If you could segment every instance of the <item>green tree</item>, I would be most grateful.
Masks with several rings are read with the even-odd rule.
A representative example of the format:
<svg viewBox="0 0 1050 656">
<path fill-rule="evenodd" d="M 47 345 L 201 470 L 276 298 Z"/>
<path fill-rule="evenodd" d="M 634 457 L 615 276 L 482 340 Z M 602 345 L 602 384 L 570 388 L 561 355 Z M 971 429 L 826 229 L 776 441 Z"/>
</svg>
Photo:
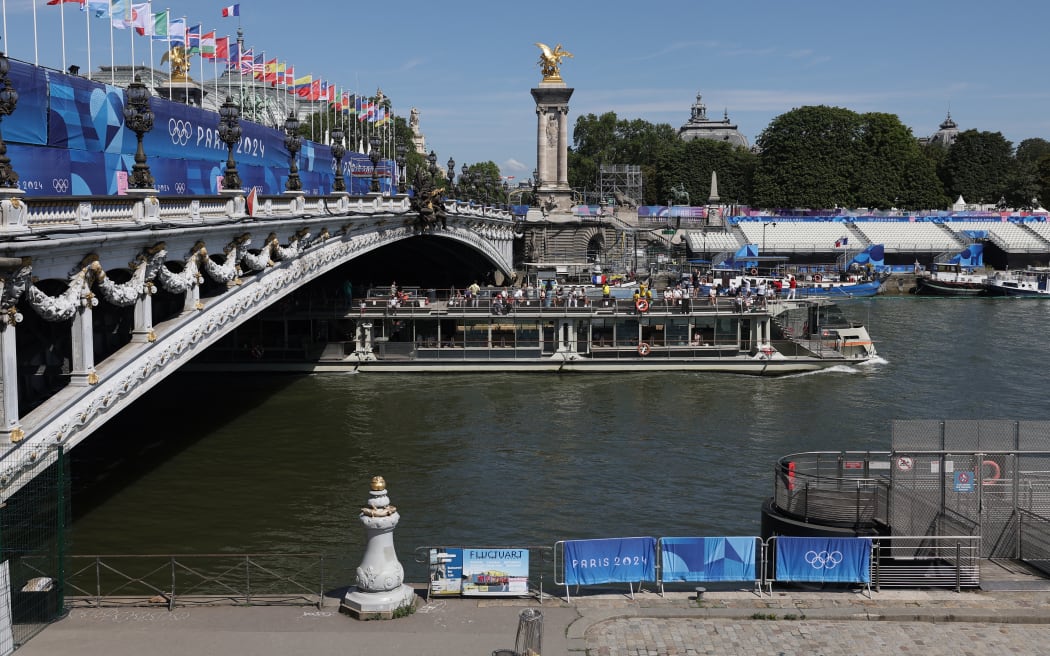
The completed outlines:
<svg viewBox="0 0 1050 656">
<path fill-rule="evenodd" d="M 757 157 L 745 149 L 732 146 L 725 142 L 703 139 L 684 142 L 680 141 L 663 149 L 659 154 L 652 183 L 646 186 L 653 190 L 657 203 L 667 202 L 672 187 L 682 184 L 690 196 L 692 205 L 704 204 L 710 196 L 712 171 L 717 173 L 720 199 L 724 202 L 728 200 L 737 203 L 747 203 L 749 198 L 751 180 Z"/>
<path fill-rule="evenodd" d="M 1008 183 L 1013 169 L 1012 145 L 1001 133 L 983 132 L 968 130 L 960 133 L 950 148 L 942 164 L 940 176 L 950 197 L 955 198 L 960 195 L 969 203 L 993 203 L 1006 196 Z"/>
<path fill-rule="evenodd" d="M 754 177 L 754 204 L 768 208 L 815 207 L 826 208 L 853 205 L 855 197 L 852 173 L 858 164 L 858 143 L 862 136 L 863 125 L 860 116 L 849 110 L 824 106 L 808 106 L 792 110 L 775 118 L 759 137 L 756 144 L 760 154 Z"/>
</svg>

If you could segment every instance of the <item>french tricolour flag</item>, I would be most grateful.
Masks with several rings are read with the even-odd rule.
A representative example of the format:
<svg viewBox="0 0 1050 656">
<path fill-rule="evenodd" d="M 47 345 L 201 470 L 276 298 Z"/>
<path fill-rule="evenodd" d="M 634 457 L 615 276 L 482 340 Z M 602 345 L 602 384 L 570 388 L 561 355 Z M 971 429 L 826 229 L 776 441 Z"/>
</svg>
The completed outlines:
<svg viewBox="0 0 1050 656">
<path fill-rule="evenodd" d="M 222 17 L 239 17 L 239 4 L 235 4 L 222 8 Z"/>
</svg>

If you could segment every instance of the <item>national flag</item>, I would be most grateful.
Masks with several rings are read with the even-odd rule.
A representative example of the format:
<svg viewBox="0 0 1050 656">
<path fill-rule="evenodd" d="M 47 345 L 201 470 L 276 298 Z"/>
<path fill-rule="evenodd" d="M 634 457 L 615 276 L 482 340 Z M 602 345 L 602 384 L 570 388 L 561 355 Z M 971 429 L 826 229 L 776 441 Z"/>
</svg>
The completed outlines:
<svg viewBox="0 0 1050 656">
<path fill-rule="evenodd" d="M 185 44 L 187 28 L 185 19 L 181 18 L 176 19 L 169 19 L 168 28 L 168 36 L 171 41 Z"/>
<path fill-rule="evenodd" d="M 47 5 L 51 6 L 68 3 L 75 3 L 81 5 L 81 8 L 83 11 L 85 0 L 48 0 Z"/>
<path fill-rule="evenodd" d="M 297 95 L 304 96 L 309 93 L 309 89 L 312 83 L 312 75 L 306 75 L 295 79 L 291 87 Z"/>
<path fill-rule="evenodd" d="M 264 77 L 265 71 L 264 54 L 259 55 L 254 57 L 251 66 L 250 72 L 253 74 L 254 78 L 261 81 Z"/>
<path fill-rule="evenodd" d="M 321 82 L 323 82 L 319 79 L 313 81 L 309 90 L 309 94 L 306 98 L 311 101 L 321 100 Z"/>
<path fill-rule="evenodd" d="M 272 85 L 276 84 L 278 75 L 278 62 L 276 58 L 271 60 L 266 62 L 265 61 L 263 73 L 263 81 L 268 82 Z"/>
<path fill-rule="evenodd" d="M 284 71 L 284 77 L 283 84 L 290 90 L 294 87 L 295 81 L 294 67 L 290 66 L 287 66 Z"/>
<path fill-rule="evenodd" d="M 848 243 L 848 236 L 844 236 L 835 242 L 835 247 L 837 248 L 842 246 L 846 246 Z"/>
<path fill-rule="evenodd" d="M 222 17 L 239 17 L 239 4 L 235 4 L 233 5 L 227 6 L 222 9 L 221 12 Z"/>
<path fill-rule="evenodd" d="M 87 8 L 92 11 L 93 11 L 96 18 L 102 18 L 110 15 L 112 8 L 116 3 L 112 3 L 108 0 L 87 0 Z"/>
<path fill-rule="evenodd" d="M 120 18 L 113 18 L 112 22 L 112 26 L 117 29 L 122 29 L 135 28 L 143 30 L 152 30 L 152 15 L 149 11 L 149 6 L 147 3 L 131 5 Z"/>
<path fill-rule="evenodd" d="M 379 107 L 374 113 L 372 119 L 376 126 L 380 126 L 385 124 L 389 119 L 386 108 L 384 107 Z"/>
<path fill-rule="evenodd" d="M 201 51 L 202 26 L 200 24 L 186 28 L 186 46 L 189 53 L 200 53 Z"/>
<path fill-rule="evenodd" d="M 348 92 L 344 102 L 344 113 L 350 115 L 357 115 L 357 99 L 356 95 L 350 95 Z"/>
<path fill-rule="evenodd" d="M 229 59 L 230 55 L 230 49 L 229 36 L 215 38 L 215 46 L 213 54 L 211 58 L 217 60 L 221 60 L 225 61 Z"/>
<path fill-rule="evenodd" d="M 168 35 L 168 21 L 169 13 L 166 9 L 165 11 L 154 14 L 151 27 L 148 32 L 142 29 L 135 30 L 141 35 L 149 35 L 159 39 L 166 40 Z"/>
<path fill-rule="evenodd" d="M 216 59 L 217 49 L 217 42 L 214 31 L 202 34 L 200 38 L 200 51 L 202 58 L 209 59 Z"/>
<path fill-rule="evenodd" d="M 257 200 L 257 193 L 258 187 L 254 185 L 251 190 L 248 194 L 246 200 L 246 205 L 247 215 L 250 217 L 254 216 L 254 212 Z"/>
</svg>

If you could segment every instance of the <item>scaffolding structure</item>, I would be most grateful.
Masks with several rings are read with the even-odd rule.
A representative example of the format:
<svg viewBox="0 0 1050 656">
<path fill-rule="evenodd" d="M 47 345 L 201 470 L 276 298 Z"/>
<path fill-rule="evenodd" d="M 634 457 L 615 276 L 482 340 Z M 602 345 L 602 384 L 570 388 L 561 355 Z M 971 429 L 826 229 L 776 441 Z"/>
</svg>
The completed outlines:
<svg viewBox="0 0 1050 656">
<path fill-rule="evenodd" d="M 636 205 L 643 204 L 644 181 L 640 165 L 601 165 L 599 171 L 598 189 L 601 201 L 613 206 L 617 205 L 617 193 L 623 198 L 628 199 Z"/>
</svg>

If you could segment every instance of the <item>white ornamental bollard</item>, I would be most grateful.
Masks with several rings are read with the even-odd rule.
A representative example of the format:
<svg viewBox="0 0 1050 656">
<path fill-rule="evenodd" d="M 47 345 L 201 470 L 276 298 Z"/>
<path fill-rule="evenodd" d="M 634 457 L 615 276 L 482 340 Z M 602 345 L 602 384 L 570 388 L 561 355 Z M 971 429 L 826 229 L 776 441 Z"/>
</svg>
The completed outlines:
<svg viewBox="0 0 1050 656">
<path fill-rule="evenodd" d="M 404 570 L 396 555 L 393 538 L 393 532 L 400 519 L 397 508 L 390 503 L 384 478 L 376 475 L 371 482 L 370 497 L 359 518 L 366 531 L 366 547 L 363 559 L 357 570 L 357 584 L 349 589 L 341 604 L 341 609 L 360 619 L 391 619 L 402 609 L 409 611 L 414 608 L 416 597 L 413 587 L 403 584 Z"/>
</svg>

